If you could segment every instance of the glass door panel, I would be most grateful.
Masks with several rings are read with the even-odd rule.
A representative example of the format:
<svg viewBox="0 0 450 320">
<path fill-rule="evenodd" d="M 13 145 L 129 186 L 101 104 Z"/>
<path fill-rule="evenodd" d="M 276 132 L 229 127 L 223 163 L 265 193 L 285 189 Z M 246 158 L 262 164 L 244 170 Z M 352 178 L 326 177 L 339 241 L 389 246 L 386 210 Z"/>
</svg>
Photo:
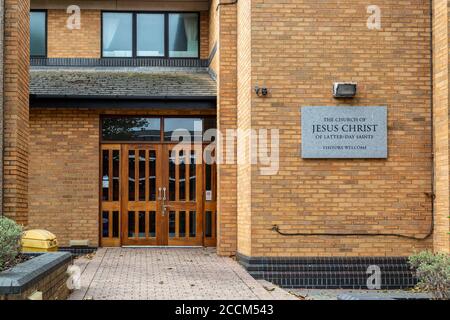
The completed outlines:
<svg viewBox="0 0 450 320">
<path fill-rule="evenodd" d="M 101 245 L 105 247 L 114 246 L 120 246 L 120 202 L 120 145 L 103 145 L 101 149 L 101 162 L 100 166 L 101 170 L 101 208 L 100 217 L 101 221 L 100 225 Z"/>
<path fill-rule="evenodd" d="M 176 246 L 215 246 L 217 217 L 216 204 L 217 195 L 216 166 L 202 163 L 196 150 L 180 150 L 171 144 L 110 144 L 101 146 L 100 183 L 101 209 L 100 214 L 101 246 L 139 245 Z"/>
<path fill-rule="evenodd" d="M 204 246 L 216 246 L 217 236 L 216 237 L 217 214 L 216 206 L 217 204 L 217 169 L 216 164 L 204 164 L 203 168 L 205 173 L 204 176 L 204 194 L 205 194 L 203 206 L 204 210 Z"/>
<path fill-rule="evenodd" d="M 202 194 L 202 167 L 198 160 L 195 150 L 180 150 L 171 145 L 166 145 L 164 154 L 167 167 L 165 179 L 165 185 L 167 189 L 167 194 L 163 201 L 163 215 L 168 217 L 168 245 L 181 246 L 198 246 L 203 245 L 203 222 L 202 207 L 202 203 L 197 195 Z"/>
<path fill-rule="evenodd" d="M 124 213 L 122 216 L 123 225 L 127 228 L 123 232 L 123 238 L 122 243 L 125 245 L 164 245 L 166 236 L 163 230 L 166 224 L 165 219 L 161 214 L 161 194 L 162 172 L 160 153 L 161 145 L 122 145 L 124 157 L 123 176 L 127 177 L 127 181 L 123 183 L 125 201 L 122 201 L 122 209 Z"/>
</svg>

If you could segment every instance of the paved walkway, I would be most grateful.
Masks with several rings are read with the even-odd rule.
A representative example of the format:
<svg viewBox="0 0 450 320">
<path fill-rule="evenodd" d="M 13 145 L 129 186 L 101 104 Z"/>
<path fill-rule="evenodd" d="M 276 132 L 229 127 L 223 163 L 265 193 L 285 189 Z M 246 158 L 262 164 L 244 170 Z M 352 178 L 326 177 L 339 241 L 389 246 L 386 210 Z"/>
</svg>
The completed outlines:
<svg viewBox="0 0 450 320">
<path fill-rule="evenodd" d="M 168 299 L 174 300 L 221 299 L 248 300 L 297 299 L 294 296 L 281 289 L 263 281 L 257 281 L 248 274 L 237 262 L 230 258 L 217 256 L 214 249 L 198 248 L 103 248 L 98 250 L 93 259 L 81 258 L 74 262 L 82 269 L 81 282 L 81 289 L 75 290 L 69 298 L 71 300 L 91 299 L 96 300 L 157 300 Z"/>
</svg>

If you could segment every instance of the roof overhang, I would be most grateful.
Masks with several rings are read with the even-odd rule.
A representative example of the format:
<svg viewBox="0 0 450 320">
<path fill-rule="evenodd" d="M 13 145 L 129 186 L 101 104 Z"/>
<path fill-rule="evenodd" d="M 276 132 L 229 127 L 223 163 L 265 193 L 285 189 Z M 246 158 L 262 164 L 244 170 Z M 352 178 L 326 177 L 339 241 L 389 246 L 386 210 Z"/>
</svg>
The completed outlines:
<svg viewBox="0 0 450 320">
<path fill-rule="evenodd" d="M 30 94 L 30 108 L 79 108 L 102 109 L 137 109 L 156 108 L 201 110 L 208 109 L 216 109 L 217 100 L 217 96 L 101 96 L 103 95 L 95 96 L 91 95 L 87 96 L 77 95 L 42 95 Z"/>
<path fill-rule="evenodd" d="M 162 108 L 199 110 L 197 109 L 216 109 L 217 95 L 217 84 L 205 68 L 128 68 L 106 67 L 96 68 L 39 67 L 30 69 L 30 108 L 76 108 L 111 109 L 131 109 Z"/>
</svg>

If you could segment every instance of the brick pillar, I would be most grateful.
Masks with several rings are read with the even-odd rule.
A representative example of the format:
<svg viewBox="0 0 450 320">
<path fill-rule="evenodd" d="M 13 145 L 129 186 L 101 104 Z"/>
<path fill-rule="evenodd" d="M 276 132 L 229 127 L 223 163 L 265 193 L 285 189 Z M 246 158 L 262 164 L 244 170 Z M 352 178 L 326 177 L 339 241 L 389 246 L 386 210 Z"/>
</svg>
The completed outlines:
<svg viewBox="0 0 450 320">
<path fill-rule="evenodd" d="M 218 105 L 217 116 L 218 128 L 224 135 L 227 129 L 236 129 L 237 125 L 237 70 L 236 66 L 237 60 L 237 51 L 236 4 L 219 6 L 218 12 L 219 22 L 218 50 L 219 68 L 217 76 L 218 88 Z M 217 251 L 219 255 L 232 255 L 236 253 L 237 237 L 237 168 L 236 164 L 228 164 L 224 163 L 219 165 L 217 171 L 218 179 L 217 183 L 218 191 L 217 208 L 218 212 Z M 227 150 L 224 141 L 219 141 L 219 147 L 223 150 Z M 216 6 L 212 5 L 211 10 L 216 10 Z"/>
<path fill-rule="evenodd" d="M 3 42 L 4 34 L 4 0 L 0 0 L 0 217 L 3 211 L 3 109 L 4 111 L 3 104 L 3 66 L 4 44 L 4 40 Z"/>
<path fill-rule="evenodd" d="M 435 192 L 436 196 L 435 205 L 435 218 L 433 246 L 435 251 L 450 252 L 450 238 L 448 234 L 450 230 L 450 221 L 449 216 L 450 202 L 449 183 L 450 185 L 449 172 L 450 151 L 449 144 L 450 135 L 449 126 L 449 74 L 450 70 L 449 59 L 449 16 L 449 0 L 433 0 L 433 73 L 434 85 L 433 98 L 434 150 L 435 158 L 434 162 L 435 172 Z"/>
<path fill-rule="evenodd" d="M 238 99 L 237 105 L 238 113 L 238 127 L 241 132 L 249 132 L 252 127 L 252 99 L 254 95 L 252 79 L 252 44 L 251 40 L 252 34 L 252 0 L 238 1 L 237 16 L 237 28 L 238 32 L 237 43 L 238 52 L 237 59 L 237 77 L 238 91 L 237 95 Z M 245 151 L 240 156 L 245 160 L 238 164 L 237 175 L 238 196 L 237 203 L 238 208 L 237 213 L 238 228 L 237 232 L 237 251 L 241 254 L 248 256 L 252 256 L 252 193 L 254 189 L 252 187 L 252 167 L 250 160 L 250 153 Z M 248 141 L 249 137 L 243 138 Z"/>
<path fill-rule="evenodd" d="M 4 214 L 22 224 L 26 225 L 28 221 L 28 149 L 29 127 L 28 123 L 29 111 L 29 74 L 29 1 L 23 0 L 5 0 L 4 43 L 4 61 L 3 65 L 4 93 L 3 97 L 4 105 L 4 127 L 3 172 L 3 210 Z"/>
</svg>

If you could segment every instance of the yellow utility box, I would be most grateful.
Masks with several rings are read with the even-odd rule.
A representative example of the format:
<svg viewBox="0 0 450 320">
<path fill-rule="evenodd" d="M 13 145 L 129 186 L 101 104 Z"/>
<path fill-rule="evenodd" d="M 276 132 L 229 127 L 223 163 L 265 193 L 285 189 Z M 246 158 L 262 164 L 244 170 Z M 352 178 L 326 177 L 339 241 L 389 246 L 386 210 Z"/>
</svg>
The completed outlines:
<svg viewBox="0 0 450 320">
<path fill-rule="evenodd" d="M 54 252 L 58 250 L 58 245 L 57 240 L 55 235 L 48 231 L 44 230 L 30 230 L 23 233 L 22 239 L 22 252 Z"/>
</svg>

